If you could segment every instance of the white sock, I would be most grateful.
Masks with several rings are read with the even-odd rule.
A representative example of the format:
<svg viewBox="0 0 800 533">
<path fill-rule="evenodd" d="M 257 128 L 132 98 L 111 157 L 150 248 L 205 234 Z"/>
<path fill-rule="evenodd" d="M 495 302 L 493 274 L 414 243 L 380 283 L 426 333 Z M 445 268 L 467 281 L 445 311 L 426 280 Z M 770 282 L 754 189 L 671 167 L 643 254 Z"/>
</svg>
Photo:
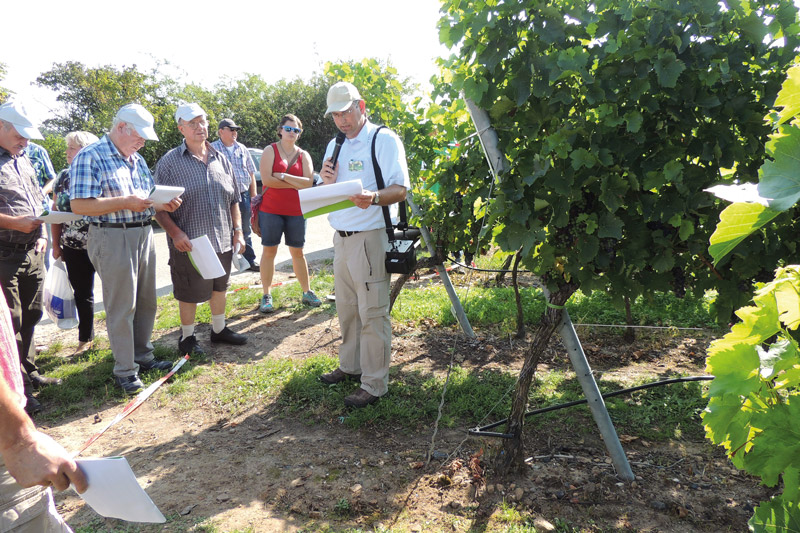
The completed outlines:
<svg viewBox="0 0 800 533">
<path fill-rule="evenodd" d="M 212 315 L 212 329 L 214 333 L 218 333 L 224 329 L 225 325 L 225 313 L 218 315 Z"/>
<path fill-rule="evenodd" d="M 194 335 L 195 324 L 186 325 L 183 325 L 182 323 L 181 327 L 182 337 L 184 339 Z"/>
</svg>

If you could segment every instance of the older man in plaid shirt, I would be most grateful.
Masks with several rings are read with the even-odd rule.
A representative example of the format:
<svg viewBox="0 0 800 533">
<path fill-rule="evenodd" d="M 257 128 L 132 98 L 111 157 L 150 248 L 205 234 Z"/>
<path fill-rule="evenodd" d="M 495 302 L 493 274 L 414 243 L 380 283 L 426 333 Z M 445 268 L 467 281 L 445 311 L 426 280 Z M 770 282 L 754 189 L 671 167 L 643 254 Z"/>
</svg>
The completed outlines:
<svg viewBox="0 0 800 533">
<path fill-rule="evenodd" d="M 70 200 L 72 211 L 87 216 L 90 221 L 87 252 L 102 282 L 108 337 L 115 360 L 114 373 L 116 383 L 127 393 L 134 393 L 144 388 L 137 371 L 171 369 L 172 363 L 154 359 L 151 337 L 157 309 L 156 294 L 155 252 L 151 219 L 155 211 L 175 211 L 183 201 L 177 198 L 166 204 L 155 204 L 149 197 L 155 181 L 139 151 L 147 140 L 159 140 L 153 128 L 154 118 L 142 105 L 128 104 L 118 111 L 109 133 L 96 143 L 82 149 L 71 164 Z"/>
<path fill-rule="evenodd" d="M 239 201 L 242 191 L 239 182 L 235 179 L 230 161 L 208 143 L 208 124 L 205 111 L 196 103 L 179 105 L 175 115 L 179 129 L 185 140 L 161 158 L 156 167 L 155 180 L 158 184 L 184 187 L 183 205 L 173 213 L 158 213 L 155 217 L 169 235 L 170 265 L 175 299 L 179 302 L 181 333 L 178 345 L 181 353 L 204 353 L 199 346 L 194 331 L 197 304 L 209 301 L 212 321 L 211 342 L 221 342 L 238 345 L 246 343 L 246 337 L 233 331 L 225 325 L 226 294 L 234 249 L 245 247 Z M 187 254 L 194 247 L 190 241 L 203 235 L 207 236 L 225 271 L 224 275 L 211 280 L 204 279 L 196 270 Z"/>
<path fill-rule="evenodd" d="M 249 271 L 260 272 L 260 270 L 251 241 L 250 213 L 251 209 L 251 199 L 256 196 L 257 192 L 255 175 L 256 169 L 251 155 L 246 147 L 237 141 L 238 131 L 242 129 L 231 119 L 226 118 L 220 121 L 218 128 L 218 139 L 210 144 L 213 148 L 227 157 L 231 163 L 235 177 L 242 191 L 239 201 L 239 208 L 242 215 L 242 225 L 245 242 L 245 248 L 241 255 L 250 263 Z"/>
</svg>

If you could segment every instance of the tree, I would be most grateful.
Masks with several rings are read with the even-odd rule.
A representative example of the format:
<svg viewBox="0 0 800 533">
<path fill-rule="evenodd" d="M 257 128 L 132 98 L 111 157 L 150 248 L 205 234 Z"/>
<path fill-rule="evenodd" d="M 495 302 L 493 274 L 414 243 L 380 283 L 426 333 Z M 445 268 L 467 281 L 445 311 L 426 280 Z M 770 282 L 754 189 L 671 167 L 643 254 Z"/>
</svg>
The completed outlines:
<svg viewBox="0 0 800 533">
<path fill-rule="evenodd" d="M 10 96 L 10 92 L 6 89 L 0 85 L 0 105 L 6 102 Z M 7 71 L 7 67 L 4 63 L 0 63 L 0 83 L 6 77 Z"/>
<path fill-rule="evenodd" d="M 439 25 L 441 41 L 458 50 L 444 65 L 448 70 L 436 90 L 454 100 L 460 92 L 489 111 L 511 169 L 496 183 L 495 196 L 481 199 L 490 213 L 494 240 L 506 252 L 521 250 L 523 264 L 548 284 L 552 306 L 530 343 L 507 430 L 516 437 L 507 441 L 501 471 L 516 469 L 522 456 L 521 435 L 529 385 L 539 356 L 560 317 L 559 308 L 575 290 L 608 290 L 620 300 L 653 291 L 700 291 L 716 287 L 718 314 L 727 318 L 744 295 L 740 289 L 745 280 L 767 275 L 776 259 L 788 250 L 786 243 L 773 240 L 752 243 L 758 260 L 732 261 L 723 269 L 713 268 L 706 256 L 706 244 L 721 204 L 702 190 L 720 181 L 746 180 L 754 175 L 764 159 L 763 143 L 769 131 L 762 118 L 770 108 L 797 46 L 797 11 L 792 2 L 731 2 L 723 7 L 711 0 L 672 1 L 605 0 L 593 3 L 570 0 L 512 2 L 445 0 Z"/>
</svg>

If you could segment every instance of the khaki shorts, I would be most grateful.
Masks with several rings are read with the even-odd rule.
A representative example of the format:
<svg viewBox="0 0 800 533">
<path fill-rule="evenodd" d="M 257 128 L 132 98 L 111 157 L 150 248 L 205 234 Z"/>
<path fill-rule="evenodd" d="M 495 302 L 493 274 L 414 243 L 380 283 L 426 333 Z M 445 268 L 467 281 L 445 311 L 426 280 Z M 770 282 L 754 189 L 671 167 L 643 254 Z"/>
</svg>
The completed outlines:
<svg viewBox="0 0 800 533">
<path fill-rule="evenodd" d="M 211 280 L 204 279 L 193 266 L 186 252 L 179 252 L 171 248 L 169 262 L 175 300 L 186 303 L 200 303 L 208 301 L 211 297 L 213 292 L 226 292 L 231 270 L 232 250 L 217 255 L 225 271 L 224 275 Z"/>
<path fill-rule="evenodd" d="M 18 484 L 9 473 L 0 458 L 0 533 L 72 533 L 71 529 L 63 520 L 56 509 L 51 489 L 38 486 L 25 489 Z"/>
</svg>

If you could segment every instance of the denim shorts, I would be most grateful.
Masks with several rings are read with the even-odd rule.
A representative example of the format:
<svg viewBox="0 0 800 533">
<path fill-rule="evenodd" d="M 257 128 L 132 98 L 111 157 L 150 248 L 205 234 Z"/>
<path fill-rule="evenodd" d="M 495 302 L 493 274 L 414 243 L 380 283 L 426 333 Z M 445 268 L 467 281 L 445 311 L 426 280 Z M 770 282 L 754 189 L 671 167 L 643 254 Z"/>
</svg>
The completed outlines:
<svg viewBox="0 0 800 533">
<path fill-rule="evenodd" d="M 306 219 L 301 215 L 296 216 L 284 215 L 280 215 L 263 212 L 259 212 L 259 226 L 261 230 L 261 237 L 262 245 L 270 247 L 279 245 L 281 241 L 281 236 L 285 234 L 285 244 L 290 247 L 300 248 L 304 247 L 306 227 Z"/>
</svg>

